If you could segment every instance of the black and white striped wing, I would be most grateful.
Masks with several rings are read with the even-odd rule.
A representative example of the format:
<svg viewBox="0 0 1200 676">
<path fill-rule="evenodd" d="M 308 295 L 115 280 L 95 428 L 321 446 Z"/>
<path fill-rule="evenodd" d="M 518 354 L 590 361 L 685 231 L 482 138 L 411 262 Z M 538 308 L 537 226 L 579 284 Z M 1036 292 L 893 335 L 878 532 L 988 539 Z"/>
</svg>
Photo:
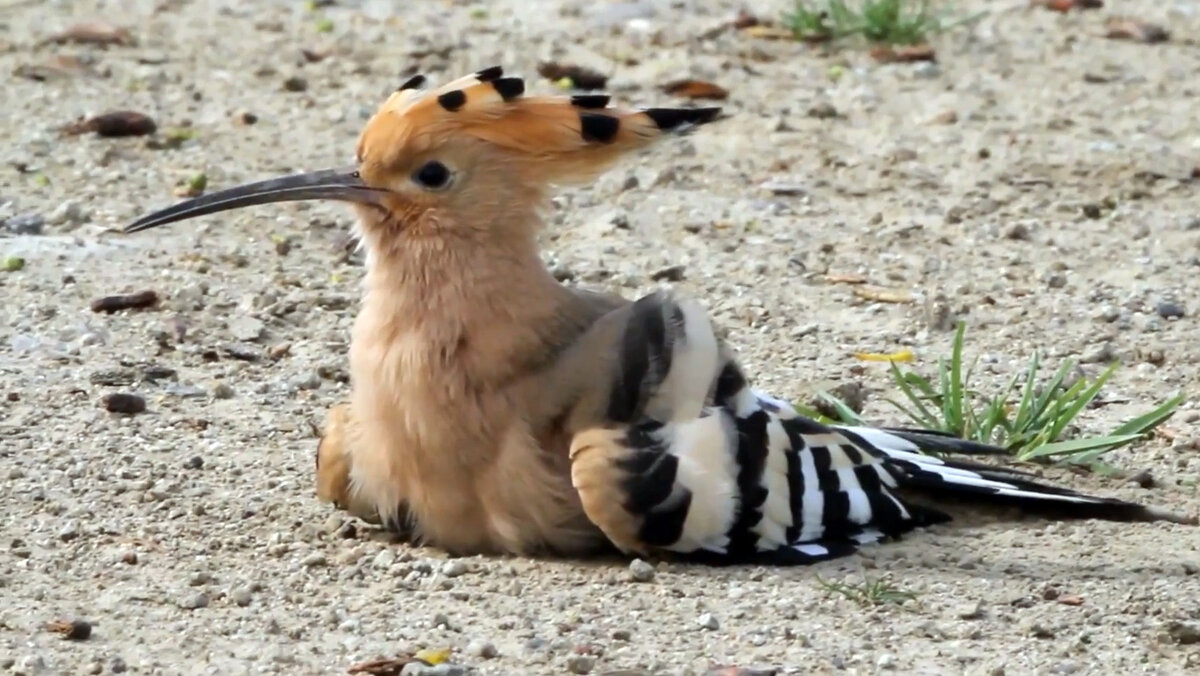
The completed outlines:
<svg viewBox="0 0 1200 676">
<path fill-rule="evenodd" d="M 917 528 L 950 520 L 947 513 L 904 500 L 901 490 L 914 489 L 933 495 L 967 495 L 988 501 L 1053 512 L 1068 517 L 1137 520 L 1171 519 L 1170 515 L 1124 501 L 1087 495 L 1033 481 L 1026 473 L 930 456 L 927 451 L 979 453 L 980 445 L 944 436 L 917 430 L 901 432 L 865 427 L 829 426 L 797 414 L 790 405 L 748 388 L 733 363 L 726 365 L 716 397 L 728 405 L 707 407 L 702 418 L 690 421 L 644 424 L 642 432 L 627 439 L 644 441 L 664 456 L 663 465 L 676 467 L 670 493 L 676 500 L 652 505 L 642 502 L 648 545 L 668 551 L 694 555 L 707 561 L 732 563 L 746 561 L 804 564 L 845 556 L 866 544 L 897 538 Z M 663 487 L 651 487 L 649 474 L 626 484 L 631 490 L 667 493 Z M 652 480 L 664 483 L 671 474 L 661 467 Z"/>
<path fill-rule="evenodd" d="M 904 500 L 900 491 L 912 489 L 936 496 L 960 495 L 1037 510 L 1056 511 L 1063 516 L 1123 520 L 1159 520 L 1172 516 L 1125 501 L 1090 496 L 1033 481 L 1028 474 L 973 462 L 944 459 L 927 453 L 1003 454 L 1001 449 L 930 431 L 825 425 L 798 414 L 790 405 L 751 388 L 737 363 L 720 347 L 700 309 L 657 294 L 638 301 L 622 349 L 623 370 L 609 400 L 611 425 L 582 433 L 572 447 L 573 479 L 589 516 L 623 551 L 671 551 L 716 563 L 750 561 L 804 564 L 845 556 L 863 545 L 899 537 L 917 528 L 949 520 L 947 513 Z"/>
</svg>

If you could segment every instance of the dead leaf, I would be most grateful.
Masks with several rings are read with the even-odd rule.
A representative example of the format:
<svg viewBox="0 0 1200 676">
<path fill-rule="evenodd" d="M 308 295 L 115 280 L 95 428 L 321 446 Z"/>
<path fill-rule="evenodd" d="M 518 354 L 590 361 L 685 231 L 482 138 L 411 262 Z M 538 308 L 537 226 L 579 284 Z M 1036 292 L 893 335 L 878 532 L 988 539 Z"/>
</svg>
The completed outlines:
<svg viewBox="0 0 1200 676">
<path fill-rule="evenodd" d="M 113 111 L 68 124 L 61 128 L 62 132 L 69 135 L 77 135 L 94 131 L 98 136 L 109 137 L 139 136 L 151 134 L 156 131 L 157 126 L 153 119 L 146 115 L 133 111 Z"/>
<path fill-rule="evenodd" d="M 741 9 L 733 21 L 732 26 L 736 29 L 743 29 L 759 25 L 762 23 L 760 19 L 746 10 L 745 9 Z"/>
<path fill-rule="evenodd" d="M 947 125 L 956 123 L 958 120 L 958 113 L 954 110 L 948 110 L 938 114 L 930 121 L 935 124 L 943 124 Z"/>
<path fill-rule="evenodd" d="M 588 90 L 605 88 L 608 76 L 589 68 L 571 64 L 562 64 L 555 62 L 543 62 L 538 65 L 538 72 L 541 76 L 553 81 L 569 80 L 570 88 Z"/>
<path fill-rule="evenodd" d="M 900 62 L 904 63 L 926 61 L 936 61 L 936 52 L 930 45 L 908 45 L 895 47 L 887 46 L 878 46 L 870 49 L 870 55 L 878 61 L 885 63 Z"/>
<path fill-rule="evenodd" d="M 912 362 L 916 359 L 914 354 L 910 349 L 906 349 L 893 353 L 879 353 L 859 352 L 853 353 L 853 357 L 861 361 L 880 362 Z"/>
<path fill-rule="evenodd" d="M 70 43 L 83 44 L 133 46 L 136 42 L 131 33 L 128 29 L 100 21 L 94 22 L 84 22 L 73 25 L 61 32 L 44 39 L 40 44 L 59 44 Z"/>
<path fill-rule="evenodd" d="M 860 286 L 853 289 L 854 295 L 864 299 L 878 302 L 893 303 L 913 303 L 914 299 L 911 293 L 903 290 L 872 287 L 864 287 Z"/>
<path fill-rule="evenodd" d="M 832 284 L 836 284 L 840 283 L 857 285 L 866 283 L 867 278 L 863 276 L 854 274 L 844 274 L 833 273 L 825 275 L 825 281 Z"/>
<path fill-rule="evenodd" d="M 706 40 L 714 38 L 720 35 L 730 29 L 739 30 L 760 24 L 760 19 L 743 8 L 732 20 L 725 21 L 714 27 L 702 33 L 698 36 L 700 40 Z"/>
<path fill-rule="evenodd" d="M 433 666 L 413 657 L 406 657 L 374 659 L 356 664 L 348 668 L 347 673 L 354 674 L 369 674 L 373 676 L 399 676 L 405 666 L 412 663 L 422 664 L 426 666 Z"/>
<path fill-rule="evenodd" d="M 1050 10 L 1064 13 L 1074 9 L 1097 9 L 1103 7 L 1103 0 L 1031 0 L 1030 6 L 1035 7 L 1043 7 Z"/>
<path fill-rule="evenodd" d="M 749 37 L 758 39 L 779 40 L 793 40 L 795 36 L 791 30 L 782 27 L 769 25 L 757 24 L 741 30 L 743 34 Z"/>
<path fill-rule="evenodd" d="M 1146 22 L 1126 17 L 1110 17 L 1106 22 L 1105 38 L 1127 40 L 1148 44 L 1164 43 L 1170 39 L 1170 33 L 1160 26 Z"/>
<path fill-rule="evenodd" d="M 683 79 L 667 83 L 661 87 L 665 93 L 686 98 L 697 99 L 708 99 L 721 100 L 727 98 L 729 91 L 713 83 L 694 79 Z"/>
<path fill-rule="evenodd" d="M 62 620 L 56 620 L 46 623 L 45 628 L 48 631 L 60 634 L 64 639 L 78 641 L 87 640 L 92 634 L 92 624 L 85 620 L 77 619 L 72 621 Z"/>
<path fill-rule="evenodd" d="M 300 48 L 301 55 L 307 63 L 318 63 L 327 58 L 330 54 L 330 50 L 320 50 L 309 48 Z"/>
<path fill-rule="evenodd" d="M 1160 438 L 1168 442 L 1174 441 L 1178 435 L 1172 428 L 1166 427 L 1157 427 L 1152 430 L 1152 435 L 1158 438 Z"/>
<path fill-rule="evenodd" d="M 23 64 L 14 69 L 14 75 L 36 81 L 43 81 L 66 78 L 86 74 L 91 72 L 90 66 L 76 56 L 64 55 L 55 55 L 45 62 L 36 64 Z"/>
</svg>

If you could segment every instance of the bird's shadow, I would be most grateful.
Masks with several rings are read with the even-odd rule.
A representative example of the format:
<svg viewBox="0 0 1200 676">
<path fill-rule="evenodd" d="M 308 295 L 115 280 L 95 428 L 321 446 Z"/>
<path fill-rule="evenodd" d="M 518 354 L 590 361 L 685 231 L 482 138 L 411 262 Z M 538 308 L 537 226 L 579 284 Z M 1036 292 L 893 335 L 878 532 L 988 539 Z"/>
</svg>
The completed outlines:
<svg viewBox="0 0 1200 676">
<path fill-rule="evenodd" d="M 1081 521 L 1065 517 L 1052 507 L 1036 510 L 981 505 L 969 500 L 939 499 L 935 505 L 951 514 L 952 521 L 912 531 L 902 537 L 863 547 L 853 554 L 815 563 L 796 565 L 772 556 L 733 559 L 711 555 L 688 555 L 674 554 L 646 558 L 651 563 L 669 562 L 672 571 L 698 577 L 726 575 L 728 570 L 748 570 L 782 573 L 793 571 L 802 577 L 861 569 L 865 560 L 873 567 L 934 573 L 941 579 L 999 580 L 1016 578 L 1077 579 L 1081 577 L 1115 581 L 1143 581 L 1148 573 L 1159 579 L 1200 579 L 1200 547 L 1181 547 L 1174 561 L 1162 560 L 1165 552 L 1157 551 L 1147 558 L 1088 564 L 1063 549 L 1051 548 L 1035 554 L 1032 548 L 971 550 L 969 557 L 956 539 L 986 537 L 986 529 L 999 525 L 1027 525 L 1034 529 L 1056 522 L 1046 520 Z M 571 554 L 548 552 L 527 556 L 495 555 L 492 559 L 563 565 L 606 573 L 626 567 L 635 558 L 606 543 L 592 552 Z M 360 521 L 358 539 L 411 547 L 440 556 L 467 556 L 414 542 L 409 534 Z M 1174 523 L 1126 523 L 1127 528 L 1188 528 Z M 1040 538 L 1025 540 L 1036 544 Z M 1015 559 L 1009 552 L 1020 554 Z"/>
</svg>

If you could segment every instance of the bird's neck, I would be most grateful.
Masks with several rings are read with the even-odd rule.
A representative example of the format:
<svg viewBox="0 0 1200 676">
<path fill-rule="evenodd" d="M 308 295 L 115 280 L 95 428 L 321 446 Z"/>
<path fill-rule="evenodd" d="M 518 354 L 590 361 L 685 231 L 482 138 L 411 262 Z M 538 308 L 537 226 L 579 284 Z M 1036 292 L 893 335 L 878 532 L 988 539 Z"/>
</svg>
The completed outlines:
<svg viewBox="0 0 1200 676">
<path fill-rule="evenodd" d="M 401 246 L 371 251 L 365 281 L 365 297 L 355 340 L 402 347 L 434 372 L 439 365 L 471 371 L 460 374 L 476 381 L 506 378 L 540 354 L 554 352 L 553 340 L 562 317 L 573 315 L 574 296 L 553 278 L 542 262 L 532 237 L 527 240 L 512 238 L 501 241 L 424 237 L 412 237 Z"/>
</svg>

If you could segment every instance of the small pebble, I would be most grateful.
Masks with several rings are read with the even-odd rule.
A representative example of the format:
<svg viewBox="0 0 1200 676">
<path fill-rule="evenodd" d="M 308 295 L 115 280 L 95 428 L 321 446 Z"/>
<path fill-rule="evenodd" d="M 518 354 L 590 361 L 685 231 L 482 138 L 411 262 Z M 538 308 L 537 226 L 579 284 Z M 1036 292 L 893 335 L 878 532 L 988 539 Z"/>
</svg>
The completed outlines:
<svg viewBox="0 0 1200 676">
<path fill-rule="evenodd" d="M 1191 645 L 1200 643 L 1200 625 L 1179 621 L 1171 621 L 1167 627 L 1167 636 L 1174 642 L 1180 645 Z"/>
<path fill-rule="evenodd" d="M 87 217 L 84 213 L 79 203 L 74 200 L 65 200 L 57 207 L 52 211 L 48 217 L 49 222 L 56 225 L 77 225 L 87 221 Z"/>
<path fill-rule="evenodd" d="M 107 296 L 94 300 L 91 304 L 91 309 L 95 312 L 113 313 L 122 310 L 148 308 L 158 303 L 158 296 L 156 292 L 151 290 L 145 290 L 131 294 Z"/>
<path fill-rule="evenodd" d="M 470 656 L 477 657 L 484 659 L 491 659 L 498 656 L 498 651 L 493 643 L 486 641 L 476 640 L 469 643 L 466 649 L 466 654 Z"/>
<path fill-rule="evenodd" d="M 47 669 L 44 659 L 39 655 L 27 655 L 15 661 L 15 663 L 10 669 L 15 673 L 31 676 L 46 673 Z"/>
<path fill-rule="evenodd" d="M 292 385 L 297 389 L 304 390 L 315 390 L 320 388 L 322 380 L 316 371 L 305 376 L 296 379 L 292 381 Z"/>
<path fill-rule="evenodd" d="M 683 281 L 685 274 L 685 265 L 674 265 L 656 271 L 650 274 L 651 281 L 667 281 L 674 282 Z"/>
<path fill-rule="evenodd" d="M 232 387 L 226 383 L 222 382 L 215 385 L 212 390 L 212 396 L 216 399 L 230 399 L 234 397 L 235 393 Z"/>
<path fill-rule="evenodd" d="M 202 469 L 204 464 L 204 459 L 200 456 L 192 456 L 184 462 L 184 468 L 188 469 L 197 470 Z"/>
<path fill-rule="evenodd" d="M 112 393 L 105 395 L 102 399 L 102 405 L 109 412 L 125 414 L 137 414 L 146 411 L 146 402 L 141 396 L 130 393 Z"/>
<path fill-rule="evenodd" d="M 956 611 L 957 617 L 964 620 L 975 620 L 982 619 L 985 614 L 984 605 L 980 602 L 973 602 L 965 605 Z"/>
<path fill-rule="evenodd" d="M 72 521 L 65 524 L 60 530 L 58 534 L 59 539 L 65 542 L 73 540 L 78 537 L 79 533 L 78 524 Z"/>
<path fill-rule="evenodd" d="M 719 623 L 715 616 L 711 613 L 705 613 L 700 615 L 697 621 L 702 628 L 709 630 L 717 630 L 719 627 Z"/>
<path fill-rule="evenodd" d="M 802 184 L 782 179 L 771 179 L 761 184 L 760 187 L 776 196 L 803 196 L 807 194 L 807 188 Z"/>
<path fill-rule="evenodd" d="M 636 582 L 648 582 L 654 579 L 656 571 L 652 565 L 641 559 L 635 559 L 630 563 L 629 570 L 630 578 Z"/>
<path fill-rule="evenodd" d="M 209 605 L 210 601 L 208 595 L 202 592 L 198 592 L 184 597 L 179 603 L 180 607 L 187 610 L 193 610 L 205 608 Z"/>
<path fill-rule="evenodd" d="M 142 372 L 142 377 L 147 380 L 152 381 L 174 378 L 177 374 L 176 370 L 172 368 L 160 365 L 149 365 L 144 368 Z"/>
<path fill-rule="evenodd" d="M 941 72 L 940 66 L 936 62 L 924 61 L 917 64 L 913 69 L 913 75 L 918 78 L 923 79 L 934 79 L 940 76 Z"/>
<path fill-rule="evenodd" d="M 224 346 L 224 350 L 226 354 L 235 359 L 242 361 L 254 362 L 262 359 L 264 352 L 261 347 L 248 343 L 241 342 L 239 343 L 231 343 Z"/>
<path fill-rule="evenodd" d="M 1156 482 L 1150 470 L 1148 469 L 1144 469 L 1130 477 L 1128 480 L 1129 483 L 1133 483 L 1142 488 L 1150 489 L 1155 487 Z"/>
<path fill-rule="evenodd" d="M 243 607 L 250 605 L 252 598 L 252 593 L 248 587 L 238 587 L 231 592 L 231 598 L 236 605 Z"/>
<path fill-rule="evenodd" d="M 573 655 L 567 659 L 566 665 L 569 672 L 573 674 L 589 674 L 593 669 L 595 664 L 595 660 L 592 656 L 584 655 Z"/>
<path fill-rule="evenodd" d="M 459 577 L 468 571 L 465 563 L 459 560 L 452 560 L 443 565 L 441 571 L 442 575 L 451 578 Z"/>
<path fill-rule="evenodd" d="M 8 218 L 4 223 L 5 229 L 13 234 L 20 235 L 39 235 L 43 234 L 45 222 L 45 218 L 38 214 L 29 213 L 31 214 L 21 214 Z"/>
<path fill-rule="evenodd" d="M 1112 345 L 1107 342 L 1086 352 L 1080 359 L 1080 363 L 1108 363 L 1116 360 L 1116 354 Z"/>
<path fill-rule="evenodd" d="M 810 117 L 818 119 L 831 119 L 839 117 L 840 113 L 830 102 L 821 102 L 809 108 L 806 114 Z"/>
<path fill-rule="evenodd" d="M 252 342 L 260 339 L 265 334 L 265 325 L 262 321 L 252 317 L 242 316 L 228 322 L 231 334 L 239 341 L 246 342 Z"/>
<path fill-rule="evenodd" d="M 1012 240 L 1028 240 L 1030 236 L 1029 228 L 1025 225 L 1020 223 L 1013 223 L 1007 227 L 1004 233 L 1004 238 Z"/>
<path fill-rule="evenodd" d="M 128 667 L 124 659 L 120 657 L 114 657 L 110 663 L 110 671 L 114 673 L 123 673 L 127 671 Z"/>
<path fill-rule="evenodd" d="M 1165 319 L 1177 319 L 1185 316 L 1185 310 L 1180 304 L 1170 301 L 1162 301 L 1156 304 L 1155 309 L 1156 313 L 1161 317 Z"/>
<path fill-rule="evenodd" d="M 382 549 L 372 560 L 372 566 L 377 569 L 384 570 L 388 569 L 395 563 L 395 554 L 389 549 Z"/>
<path fill-rule="evenodd" d="M 1036 638 L 1045 639 L 1055 638 L 1055 631 L 1052 629 L 1038 622 L 1033 622 L 1029 627 L 1029 633 Z"/>
</svg>

